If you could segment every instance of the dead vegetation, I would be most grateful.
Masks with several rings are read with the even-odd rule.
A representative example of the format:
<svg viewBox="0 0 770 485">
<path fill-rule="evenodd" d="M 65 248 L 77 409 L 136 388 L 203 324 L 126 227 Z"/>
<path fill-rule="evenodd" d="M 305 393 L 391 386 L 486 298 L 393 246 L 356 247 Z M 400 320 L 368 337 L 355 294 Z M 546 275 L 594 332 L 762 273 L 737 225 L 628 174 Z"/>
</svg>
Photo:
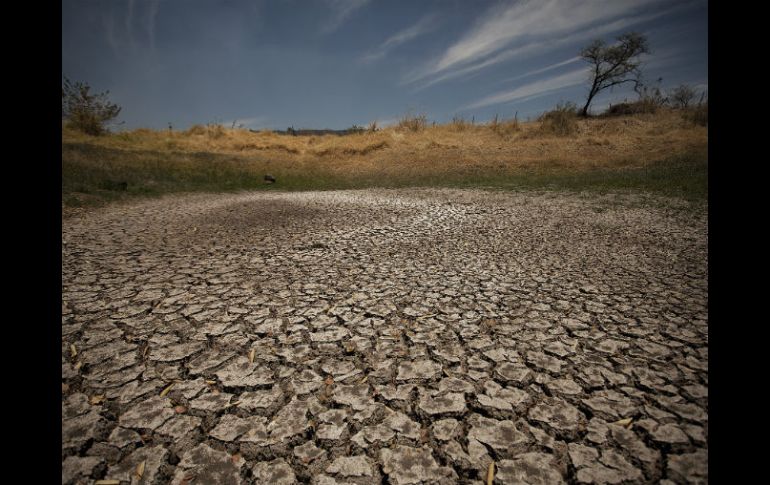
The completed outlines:
<svg viewBox="0 0 770 485">
<path fill-rule="evenodd" d="M 473 124 L 459 117 L 448 124 L 429 126 L 424 115 L 403 118 L 397 125 L 345 136 L 292 136 L 276 134 L 270 131 L 253 132 L 243 129 L 230 129 L 217 125 L 206 126 L 196 125 L 185 131 L 139 129 L 95 138 L 67 128 L 62 129 L 63 144 L 81 144 L 124 151 L 154 151 L 166 153 L 208 153 L 214 155 L 235 155 L 259 158 L 275 156 L 287 161 L 313 162 L 328 168 L 358 164 L 364 167 L 375 159 L 387 159 L 389 164 L 418 165 L 425 169 L 464 163 L 471 155 L 476 163 L 502 162 L 518 165 L 558 160 L 577 167 L 587 164 L 613 166 L 621 159 L 635 158 L 641 163 L 707 143 L 707 130 L 692 118 L 708 118 L 706 113 L 696 117 L 687 112 L 662 108 L 656 113 L 582 119 L 576 116 L 574 105 L 564 104 L 544 114 L 538 121 L 526 122 L 494 119 L 486 123 Z M 603 152 L 583 152 L 581 146 L 602 146 L 608 148 Z M 707 105 L 699 111 L 707 113 Z M 599 144 L 594 143 L 596 139 L 604 140 Z"/>
<path fill-rule="evenodd" d="M 458 118 L 447 124 L 429 125 L 424 115 L 405 117 L 394 126 L 377 129 L 374 124 L 364 131 L 348 135 L 294 136 L 266 131 L 254 132 L 244 129 L 230 129 L 217 125 L 196 125 L 185 131 L 139 129 L 96 137 L 62 127 L 62 159 L 64 204 L 90 204 L 92 199 L 125 197 L 183 191 L 210 191 L 264 188 L 263 175 L 270 172 L 279 182 L 274 188 L 294 190 L 372 187 L 377 186 L 453 186 L 470 184 L 500 186 L 523 174 L 573 174 L 593 170 L 640 169 L 654 162 L 692 153 L 704 158 L 708 144 L 707 105 L 698 112 L 659 108 L 657 112 L 623 116 L 583 118 L 574 115 L 574 105 L 562 105 L 535 121 L 521 123 L 517 118 L 480 123 Z M 107 190 L 105 180 L 122 190 Z"/>
</svg>

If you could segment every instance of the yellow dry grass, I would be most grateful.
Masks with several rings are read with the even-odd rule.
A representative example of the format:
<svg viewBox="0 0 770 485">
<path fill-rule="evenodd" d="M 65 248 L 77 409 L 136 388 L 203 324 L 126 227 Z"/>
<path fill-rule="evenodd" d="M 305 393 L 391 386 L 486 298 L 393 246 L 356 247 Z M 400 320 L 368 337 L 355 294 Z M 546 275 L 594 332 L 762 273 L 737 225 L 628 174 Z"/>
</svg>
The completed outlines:
<svg viewBox="0 0 770 485">
<path fill-rule="evenodd" d="M 353 174 L 378 173 L 406 175 L 411 172 L 440 174 L 444 172 L 517 172 L 523 170 L 575 170 L 640 166 L 678 154 L 701 149 L 708 144 L 707 128 L 693 125 L 684 120 L 679 112 L 666 110 L 653 115 L 637 115 L 628 117 L 580 119 L 575 135 L 557 136 L 545 133 L 538 121 L 523 123 L 514 126 L 502 124 L 496 129 L 489 125 L 460 125 L 453 123 L 428 127 L 418 132 L 403 131 L 393 126 L 372 132 L 342 136 L 292 136 L 265 131 L 256 133 L 247 130 L 197 126 L 182 132 L 177 131 L 141 129 L 99 137 L 93 137 L 65 128 L 62 133 L 64 143 L 82 143 L 107 148 L 128 151 L 174 152 L 180 154 L 208 153 L 266 160 L 288 165 L 310 166 L 327 173 Z"/>
<path fill-rule="evenodd" d="M 658 113 L 614 118 L 579 119 L 569 123 L 569 135 L 555 136 L 553 123 L 504 121 L 482 125 L 456 121 L 415 131 L 393 127 L 349 135 L 300 136 L 224 128 L 220 126 L 196 126 L 183 132 L 141 129 L 95 137 L 62 127 L 62 205 L 68 207 L 97 206 L 107 202 L 179 192 L 253 190 L 313 190 L 419 186 L 508 188 L 527 187 L 552 187 L 570 190 L 633 190 L 654 191 L 677 197 L 704 199 L 708 193 L 708 128 L 696 125 L 680 112 L 663 110 Z M 278 181 L 275 185 L 265 185 L 263 175 L 272 173 Z"/>
</svg>

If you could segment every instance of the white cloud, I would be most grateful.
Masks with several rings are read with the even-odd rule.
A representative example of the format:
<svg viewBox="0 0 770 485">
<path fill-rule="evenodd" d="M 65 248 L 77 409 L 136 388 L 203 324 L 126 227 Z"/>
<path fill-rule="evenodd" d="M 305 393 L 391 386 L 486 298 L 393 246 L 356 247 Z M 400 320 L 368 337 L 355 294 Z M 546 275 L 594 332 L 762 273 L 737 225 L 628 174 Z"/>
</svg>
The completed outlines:
<svg viewBox="0 0 770 485">
<path fill-rule="evenodd" d="M 116 23 L 116 14 L 113 8 L 108 12 L 104 13 L 102 18 L 106 40 L 116 56 L 125 53 L 128 48 L 129 52 L 135 53 L 138 45 L 134 36 L 134 32 L 136 28 L 145 29 L 147 45 L 154 51 L 155 43 L 156 20 L 160 4 L 160 0 L 152 0 L 139 4 L 140 8 L 146 8 L 142 17 L 138 20 L 134 17 L 136 1 L 130 0 L 126 5 L 125 17 L 123 26 L 124 30 L 119 29 L 120 24 Z"/>
<path fill-rule="evenodd" d="M 531 71 L 515 77 L 506 79 L 502 82 L 512 81 L 532 76 L 536 74 L 540 74 L 544 72 L 571 64 L 575 62 L 581 61 L 582 58 L 580 56 L 576 56 L 571 58 L 564 61 L 560 62 L 538 69 Z"/>
<path fill-rule="evenodd" d="M 150 48 L 154 50 L 155 46 L 155 20 L 157 16 L 159 5 L 159 0 L 153 0 L 150 2 L 148 14 L 145 24 L 148 33 Z"/>
<path fill-rule="evenodd" d="M 682 5 L 646 14 L 633 14 L 638 7 L 661 0 L 617 0 L 610 2 L 602 2 L 591 0 L 551 0 L 541 1 L 526 0 L 510 5 L 504 5 L 493 8 L 484 14 L 474 27 L 440 56 L 428 62 L 405 76 L 402 85 L 423 81 L 421 88 L 449 79 L 473 73 L 485 68 L 516 58 L 522 58 L 546 52 L 567 45 L 571 45 L 637 24 L 682 9 Z"/>
<path fill-rule="evenodd" d="M 126 28 L 126 32 L 129 40 L 129 43 L 132 49 L 136 48 L 132 33 L 133 16 L 134 4 L 134 0 L 129 0 L 128 7 L 128 11 L 125 24 Z"/>
<path fill-rule="evenodd" d="M 454 78 L 472 74 L 492 65 L 505 61 L 515 56 L 520 52 L 516 49 L 505 51 L 479 63 L 464 67 L 464 68 L 448 71 L 423 83 L 417 90 L 420 90 L 437 83 Z M 408 76 L 402 84 L 408 84 L 424 77 L 424 75 L 419 73 L 415 76 Z"/>
<path fill-rule="evenodd" d="M 586 83 L 588 76 L 588 72 L 586 68 L 581 68 L 548 79 L 536 81 L 511 90 L 504 91 L 485 97 L 466 106 L 462 109 L 471 109 L 493 105 L 507 103 L 518 100 L 529 99 L 537 97 L 569 87 Z"/>
<path fill-rule="evenodd" d="M 399 118 L 387 118 L 380 121 L 377 121 L 377 126 L 380 127 L 387 127 L 396 125 L 400 120 Z"/>
<path fill-rule="evenodd" d="M 683 49 L 675 46 L 663 49 L 658 51 L 654 51 L 649 54 L 643 54 L 640 59 L 646 69 L 658 69 L 676 63 L 681 60 L 685 53 Z"/>
<path fill-rule="evenodd" d="M 476 73 L 485 68 L 502 62 L 525 53 L 532 50 L 533 46 L 528 46 L 524 48 L 507 50 L 488 59 L 482 62 L 456 70 L 447 72 L 426 82 L 419 87 L 416 91 L 423 89 L 431 85 L 453 78 L 470 75 Z M 555 64 L 511 78 L 506 79 L 503 82 L 516 80 L 563 66 L 580 60 L 579 55 L 565 61 Z M 542 48 L 541 44 L 538 48 Z"/>
<path fill-rule="evenodd" d="M 335 31 L 357 10 L 363 7 L 371 1 L 369 0 L 326 0 L 326 2 L 332 11 L 331 16 L 322 27 L 322 32 L 327 34 Z"/>
<path fill-rule="evenodd" d="M 223 122 L 223 126 L 228 127 L 235 126 L 236 128 L 242 125 L 245 128 L 259 129 L 268 127 L 269 118 L 262 116 L 256 116 L 258 117 L 240 118 L 234 120 L 230 120 Z"/>
<path fill-rule="evenodd" d="M 400 31 L 393 35 L 377 48 L 366 54 L 362 59 L 365 62 L 371 62 L 383 57 L 392 49 L 432 30 L 437 26 L 436 15 L 430 14 L 425 16 L 416 23 L 407 28 Z"/>
<path fill-rule="evenodd" d="M 492 9 L 475 28 L 447 50 L 437 64 L 437 69 L 442 70 L 492 53 L 516 40 L 531 36 L 550 36 L 569 33 L 597 22 L 625 14 L 632 9 L 649 2 L 648 0 L 616 0 L 611 2 L 583 1 L 572 0 L 568 3 L 558 0 L 535 1 L 527 0 L 500 8 Z"/>
<path fill-rule="evenodd" d="M 106 41 L 110 46 L 113 52 L 113 54 L 118 55 L 118 43 L 115 34 L 114 21 L 114 17 L 111 13 L 108 15 L 103 15 L 102 18 Z"/>
</svg>

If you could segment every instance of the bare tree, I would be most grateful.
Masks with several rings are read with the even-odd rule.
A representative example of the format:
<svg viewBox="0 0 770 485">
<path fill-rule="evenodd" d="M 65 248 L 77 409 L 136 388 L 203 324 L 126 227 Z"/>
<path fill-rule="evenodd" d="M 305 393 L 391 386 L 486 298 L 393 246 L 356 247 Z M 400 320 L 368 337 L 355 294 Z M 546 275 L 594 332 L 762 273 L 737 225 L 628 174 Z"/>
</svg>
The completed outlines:
<svg viewBox="0 0 770 485">
<path fill-rule="evenodd" d="M 583 116 L 587 116 L 591 102 L 598 93 L 608 88 L 628 82 L 638 82 L 641 76 L 639 55 L 649 52 L 646 36 L 639 33 L 631 32 L 619 36 L 616 44 L 608 46 L 600 39 L 595 40 L 581 52 L 581 57 L 592 65 L 592 83 L 587 100 L 580 113 Z"/>
<path fill-rule="evenodd" d="M 684 109 L 688 108 L 690 104 L 694 99 L 696 95 L 695 89 L 690 86 L 685 84 L 681 84 L 671 92 L 670 97 L 671 101 L 674 105 L 676 107 Z"/>
</svg>

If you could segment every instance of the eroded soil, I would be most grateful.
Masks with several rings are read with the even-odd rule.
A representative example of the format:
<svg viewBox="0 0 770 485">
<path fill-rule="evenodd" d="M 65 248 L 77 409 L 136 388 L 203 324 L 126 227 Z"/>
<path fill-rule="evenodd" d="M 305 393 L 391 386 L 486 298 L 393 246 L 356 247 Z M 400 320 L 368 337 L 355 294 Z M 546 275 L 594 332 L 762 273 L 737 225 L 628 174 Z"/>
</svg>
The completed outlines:
<svg viewBox="0 0 770 485">
<path fill-rule="evenodd" d="M 707 483 L 708 419 L 707 213 L 628 205 L 597 197 L 440 190 L 370 190 L 362 191 L 179 196 L 105 209 L 64 219 L 62 285 L 62 483 L 89 483 L 101 479 L 133 483 L 353 483 L 485 483 L 492 462 L 496 483 Z"/>
</svg>

